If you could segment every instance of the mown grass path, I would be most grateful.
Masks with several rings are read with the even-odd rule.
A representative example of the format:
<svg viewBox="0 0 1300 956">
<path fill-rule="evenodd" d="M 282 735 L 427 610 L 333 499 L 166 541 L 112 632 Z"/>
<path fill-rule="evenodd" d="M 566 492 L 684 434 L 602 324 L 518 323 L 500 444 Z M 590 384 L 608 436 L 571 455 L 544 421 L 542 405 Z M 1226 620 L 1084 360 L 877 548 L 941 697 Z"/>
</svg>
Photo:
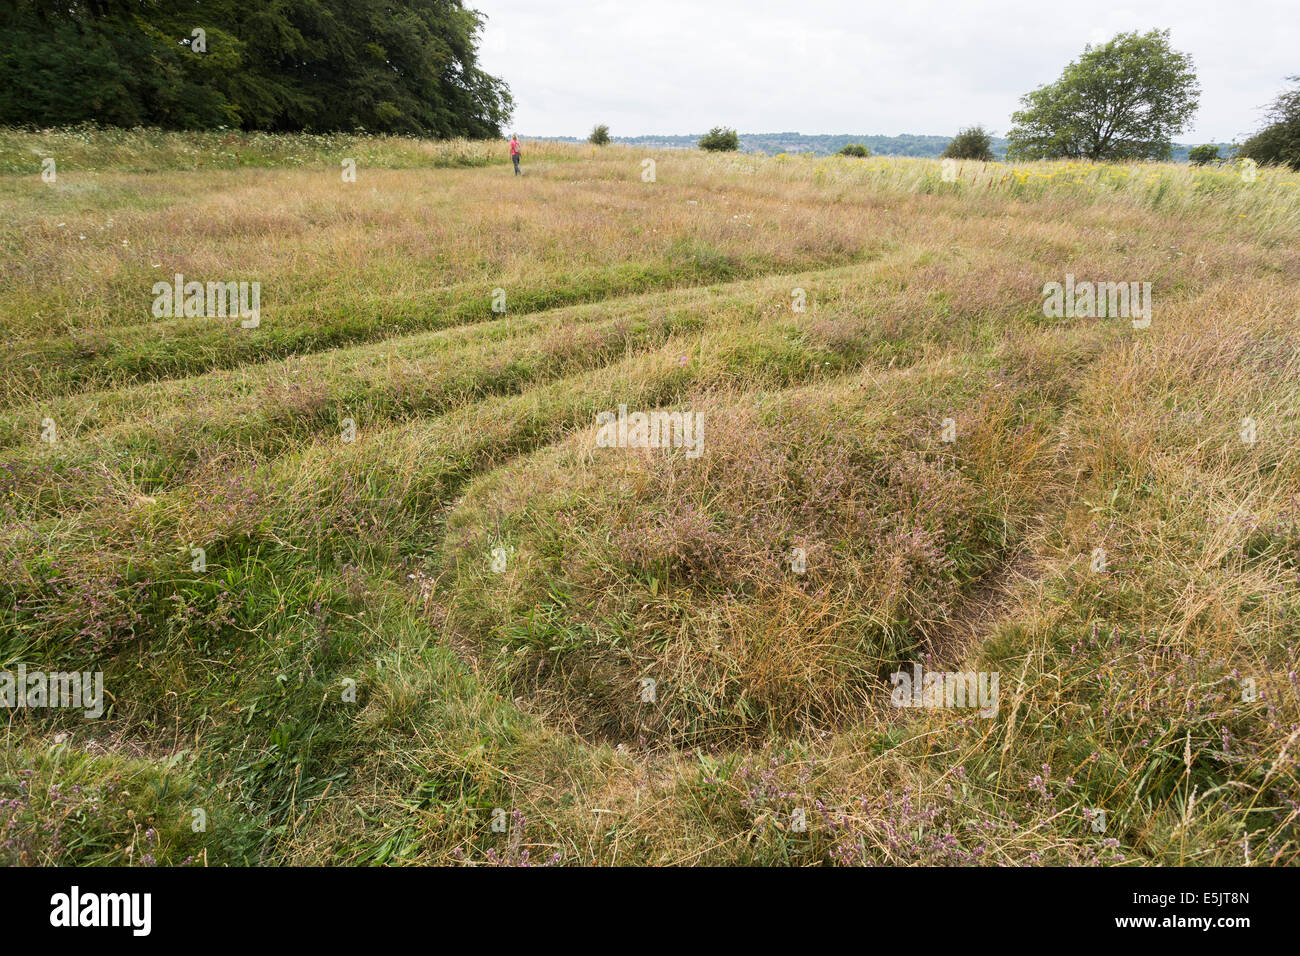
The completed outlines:
<svg viewBox="0 0 1300 956">
<path fill-rule="evenodd" d="M 657 155 L 657 182 L 642 183 L 634 150 L 552 149 L 517 182 L 505 167 L 413 169 L 420 145 L 376 142 L 352 189 L 338 181 L 332 143 L 270 144 L 266 169 L 191 170 L 170 140 L 152 172 L 127 140 L 82 144 L 55 189 L 19 172 L 0 176 L 4 352 L 0 352 L 0 669 L 22 662 L 104 671 L 109 711 L 98 722 L 30 712 L 10 723 L 0 795 L 30 777 L 8 862 L 126 862 L 145 848 L 165 862 L 465 862 L 559 855 L 564 863 L 1014 863 L 1221 862 L 1294 860 L 1296 612 L 1297 183 L 1270 170 L 1249 190 L 1228 171 L 1165 167 L 967 166 L 951 184 L 929 163 Z M 998 715 L 890 708 L 888 674 L 929 654 L 928 666 L 1001 674 Z M 263 323 L 150 316 L 152 281 L 179 272 L 196 280 L 261 280 Z M 704 455 L 596 447 L 595 415 L 622 405 L 702 414 Z M 1044 315 L 1042 285 L 1066 278 L 1153 283 L 1154 321 Z M 89 817 L 57 795 L 75 784 L 98 801 Z M 489 826 L 495 809 L 512 817 L 504 838 Z M 199 806 L 215 825 L 189 828 Z"/>
</svg>

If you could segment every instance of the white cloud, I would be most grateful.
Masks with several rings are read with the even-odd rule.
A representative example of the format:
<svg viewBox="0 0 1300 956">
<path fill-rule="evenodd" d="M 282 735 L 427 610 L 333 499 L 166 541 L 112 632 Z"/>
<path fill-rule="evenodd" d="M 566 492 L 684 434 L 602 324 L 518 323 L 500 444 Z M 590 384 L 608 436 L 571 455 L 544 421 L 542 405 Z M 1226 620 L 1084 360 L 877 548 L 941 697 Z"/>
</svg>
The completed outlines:
<svg viewBox="0 0 1300 956">
<path fill-rule="evenodd" d="M 481 53 L 481 66 L 510 83 L 517 105 L 513 127 L 528 135 L 585 135 L 596 122 L 608 123 L 616 135 L 694 133 L 722 123 L 749 132 L 947 134 L 976 121 L 1003 134 L 1022 94 L 1050 80 L 1089 43 L 1103 42 L 1119 31 L 1171 27 L 1173 47 L 1193 55 L 1203 89 L 1200 110 L 1184 141 L 1245 137 L 1260 125 L 1260 109 L 1283 88 L 1285 76 L 1299 72 L 1295 0 L 1153 0 L 1139 4 L 1106 0 L 1070 7 L 1034 0 L 798 0 L 632 0 L 616 3 L 573 0 L 469 0 L 488 17 Z"/>
</svg>

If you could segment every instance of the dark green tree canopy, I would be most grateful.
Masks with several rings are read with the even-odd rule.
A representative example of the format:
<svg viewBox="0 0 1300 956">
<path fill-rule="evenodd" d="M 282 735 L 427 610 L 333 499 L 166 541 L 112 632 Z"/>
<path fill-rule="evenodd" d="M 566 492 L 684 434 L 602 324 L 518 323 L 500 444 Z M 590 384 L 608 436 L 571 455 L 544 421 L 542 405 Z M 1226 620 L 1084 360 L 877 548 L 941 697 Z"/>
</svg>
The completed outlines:
<svg viewBox="0 0 1300 956">
<path fill-rule="evenodd" d="M 991 161 L 995 158 L 991 148 L 991 135 L 979 125 L 961 130 L 946 147 L 942 155 L 945 158 Z"/>
<path fill-rule="evenodd" d="M 1021 97 L 1023 109 L 1013 114 L 1008 157 L 1021 159 L 1082 158 L 1097 160 L 1169 159 L 1173 137 L 1187 126 L 1197 107 L 1200 90 L 1190 56 L 1171 49 L 1168 30 L 1153 30 L 1147 33 L 1123 33 L 1099 47 L 1086 46 L 1082 56 L 1068 65 L 1058 80 Z"/>
<path fill-rule="evenodd" d="M 1269 108 L 1268 125 L 1245 142 L 1238 151 L 1238 156 L 1251 158 L 1261 165 L 1286 165 L 1295 170 L 1300 170 L 1300 75 L 1288 77 L 1288 82 L 1296 84 L 1295 88 L 1281 93 Z"/>
<path fill-rule="evenodd" d="M 82 122 L 188 128 L 224 125 L 275 131 L 354 131 L 478 137 L 499 136 L 513 103 L 507 85 L 477 68 L 477 44 L 483 17 L 459 0 L 59 0 L 2 0 L 0 12 L 0 125 L 58 125 Z"/>
</svg>

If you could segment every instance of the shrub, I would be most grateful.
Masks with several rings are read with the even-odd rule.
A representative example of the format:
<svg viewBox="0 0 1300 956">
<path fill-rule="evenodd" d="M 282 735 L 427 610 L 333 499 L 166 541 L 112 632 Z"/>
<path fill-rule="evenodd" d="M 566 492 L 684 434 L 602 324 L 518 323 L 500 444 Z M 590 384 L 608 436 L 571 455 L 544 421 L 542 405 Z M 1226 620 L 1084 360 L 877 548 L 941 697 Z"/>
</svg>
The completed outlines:
<svg viewBox="0 0 1300 956">
<path fill-rule="evenodd" d="M 1189 162 L 1194 165 L 1205 165 L 1219 160 L 1218 147 L 1212 144 L 1206 144 L 1194 147 L 1189 152 Z"/>
<path fill-rule="evenodd" d="M 593 145 L 602 146 L 610 143 L 609 127 L 605 124 L 598 124 L 593 129 L 587 141 Z"/>
<path fill-rule="evenodd" d="M 851 157 L 862 158 L 867 158 L 870 154 L 869 150 L 865 145 L 858 143 L 848 143 L 839 150 L 838 154 Z"/>
<path fill-rule="evenodd" d="M 993 161 L 995 157 L 991 149 L 991 136 L 980 126 L 963 129 L 951 140 L 943 152 L 941 157 L 968 160 Z"/>
<path fill-rule="evenodd" d="M 702 137 L 698 144 L 699 148 L 708 151 L 736 151 L 739 147 L 739 140 L 738 133 L 733 129 L 722 127 L 715 127 Z"/>
</svg>

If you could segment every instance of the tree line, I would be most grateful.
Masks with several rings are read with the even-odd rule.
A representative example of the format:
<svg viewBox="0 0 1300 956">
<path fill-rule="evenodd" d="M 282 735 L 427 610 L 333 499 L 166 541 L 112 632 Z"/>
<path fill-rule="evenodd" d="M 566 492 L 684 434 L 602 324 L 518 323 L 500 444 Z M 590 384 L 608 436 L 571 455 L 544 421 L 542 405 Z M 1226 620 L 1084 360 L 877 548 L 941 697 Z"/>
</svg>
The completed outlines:
<svg viewBox="0 0 1300 956">
<path fill-rule="evenodd" d="M 0 0 L 0 124 L 55 126 L 86 122 L 179 129 L 226 126 L 248 130 L 326 132 L 351 131 L 476 138 L 499 136 L 514 107 L 508 85 L 477 67 L 477 46 L 484 19 L 461 0 Z"/>
<path fill-rule="evenodd" d="M 485 138 L 500 136 L 514 106 L 508 85 L 477 67 L 477 46 L 484 18 L 461 0 L 0 0 L 0 125 L 73 125 L 81 122 L 180 129 L 222 127 L 275 131 L 402 133 L 416 136 Z M 1007 159 L 1169 160 L 1173 154 L 1172 138 L 1190 125 L 1201 91 L 1190 56 L 1171 47 L 1169 30 L 1121 33 L 1105 44 L 1086 46 L 1055 81 L 1024 95 L 1005 142 Z M 1269 109 L 1266 126 L 1237 149 L 1236 157 L 1300 169 L 1300 76 L 1293 76 L 1294 89 L 1281 93 Z M 996 144 L 981 125 L 963 129 L 944 148 L 944 157 L 993 160 Z M 726 151 L 740 148 L 736 130 L 717 126 L 696 143 L 701 149 Z M 914 137 L 916 143 L 890 143 L 892 153 L 930 154 L 932 137 Z M 834 148 L 851 155 L 868 155 L 878 143 L 840 141 Z M 1217 160 L 1217 146 L 1197 147 L 1192 162 Z M 593 130 L 592 143 L 609 142 L 608 127 Z"/>
<path fill-rule="evenodd" d="M 1059 78 L 1024 95 L 1004 144 L 1008 160 L 1075 159 L 1116 162 L 1173 159 L 1175 148 L 1172 138 L 1187 128 L 1199 104 L 1200 87 L 1190 55 L 1172 49 L 1169 30 L 1152 30 L 1146 33 L 1122 33 L 1099 46 L 1086 45 L 1082 56 L 1068 64 Z M 1265 127 L 1236 148 L 1235 159 L 1249 158 L 1260 164 L 1287 165 L 1300 171 L 1300 75 L 1288 78 L 1297 88 L 1281 93 L 1269 108 Z M 994 139 L 981 125 L 964 128 L 943 147 L 942 156 L 947 158 L 994 161 Z M 718 126 L 698 141 L 698 148 L 714 151 L 738 150 L 740 143 L 736 131 Z M 1218 144 L 1206 144 L 1178 152 L 1196 165 L 1220 160 Z M 867 142 L 838 142 L 838 154 L 864 158 L 872 152 Z M 598 145 L 611 141 L 608 126 L 601 124 L 588 140 Z M 778 134 L 782 137 L 817 142 L 843 140 L 837 137 L 802 137 L 797 134 Z M 922 142 L 920 155 L 932 155 L 933 144 Z M 747 136 L 751 146 L 761 137 Z"/>
</svg>

